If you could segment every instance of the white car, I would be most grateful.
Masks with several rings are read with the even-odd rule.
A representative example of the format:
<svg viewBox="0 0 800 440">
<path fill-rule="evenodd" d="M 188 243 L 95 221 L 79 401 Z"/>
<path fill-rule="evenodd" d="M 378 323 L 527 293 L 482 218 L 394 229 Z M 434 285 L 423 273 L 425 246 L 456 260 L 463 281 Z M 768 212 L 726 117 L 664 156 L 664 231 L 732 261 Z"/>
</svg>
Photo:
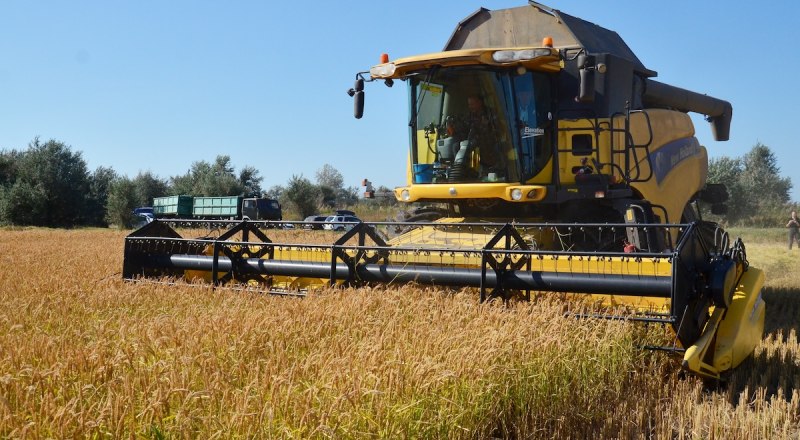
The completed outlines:
<svg viewBox="0 0 800 440">
<path fill-rule="evenodd" d="M 346 231 L 352 229 L 356 223 L 360 222 L 361 220 L 354 216 L 348 215 L 333 215 L 327 217 L 323 225 L 323 229 L 327 230 L 342 231 Z"/>
</svg>

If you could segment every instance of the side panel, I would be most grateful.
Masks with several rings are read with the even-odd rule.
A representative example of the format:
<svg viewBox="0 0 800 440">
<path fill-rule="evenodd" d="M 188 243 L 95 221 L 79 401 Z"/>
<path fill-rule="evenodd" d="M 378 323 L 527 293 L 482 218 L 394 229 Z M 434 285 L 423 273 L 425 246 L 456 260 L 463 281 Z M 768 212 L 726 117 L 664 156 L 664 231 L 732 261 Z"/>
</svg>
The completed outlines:
<svg viewBox="0 0 800 440">
<path fill-rule="evenodd" d="M 763 333 L 765 314 L 765 304 L 761 295 L 762 286 L 765 278 L 762 270 L 750 268 L 743 275 L 739 285 L 734 293 L 733 299 L 719 327 L 715 350 L 714 365 L 720 372 L 736 367 L 750 355 L 762 337 Z"/>
<path fill-rule="evenodd" d="M 631 137 L 635 147 L 628 151 L 631 176 L 640 176 L 641 182 L 634 182 L 631 186 L 647 200 L 666 209 L 668 218 L 661 220 L 675 223 L 680 222 L 685 205 L 705 184 L 708 171 L 708 159 L 706 149 L 700 145 L 694 135 L 694 127 L 688 115 L 682 112 L 654 109 L 632 114 L 630 127 Z M 623 123 L 615 120 L 615 125 Z"/>
<path fill-rule="evenodd" d="M 701 337 L 686 350 L 683 363 L 684 368 L 708 377 L 719 378 L 720 373 L 736 367 L 750 355 L 763 336 L 765 305 L 761 293 L 765 277 L 762 270 L 750 267 L 743 275 L 735 291 L 730 305 L 727 309 L 715 308 L 707 323 Z"/>
<path fill-rule="evenodd" d="M 226 197 L 195 197 L 192 213 L 194 217 L 224 217 L 239 218 L 241 213 L 241 197 L 235 196 L 230 196 Z"/>
<path fill-rule="evenodd" d="M 562 185 L 576 185 L 576 176 L 583 165 L 585 160 L 591 167 L 593 158 L 601 163 L 608 163 L 611 159 L 610 135 L 607 131 L 600 132 L 598 136 L 595 136 L 596 131 L 593 120 L 583 119 L 567 120 L 563 119 L 558 121 L 558 135 L 557 142 L 558 148 L 559 180 Z M 608 125 L 608 120 L 597 120 L 598 125 Z M 614 170 L 604 168 L 603 174 L 611 174 Z"/>
<path fill-rule="evenodd" d="M 179 195 L 181 196 L 176 196 L 158 197 L 153 199 L 153 213 L 158 217 L 190 217 L 192 213 L 192 196 Z"/>
</svg>

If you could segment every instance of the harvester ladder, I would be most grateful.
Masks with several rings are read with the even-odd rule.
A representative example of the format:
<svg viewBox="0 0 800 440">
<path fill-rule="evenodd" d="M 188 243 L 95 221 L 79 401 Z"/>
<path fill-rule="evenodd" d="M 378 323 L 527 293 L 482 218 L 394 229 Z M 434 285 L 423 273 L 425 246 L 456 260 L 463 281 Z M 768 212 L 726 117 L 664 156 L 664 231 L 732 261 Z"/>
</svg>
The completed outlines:
<svg viewBox="0 0 800 440">
<path fill-rule="evenodd" d="M 631 110 L 627 107 L 625 112 L 616 113 L 611 116 L 608 129 L 610 138 L 611 160 L 611 166 L 619 170 L 624 179 L 627 184 L 638 182 L 646 182 L 653 178 L 653 168 L 651 163 L 650 150 L 654 136 L 653 135 L 652 126 L 649 115 L 645 110 Z M 648 137 L 645 143 L 636 144 L 631 134 L 630 125 L 631 115 L 641 113 L 645 119 L 648 131 Z M 623 128 L 614 128 L 614 120 L 619 117 L 624 118 Z M 618 133 L 622 135 L 624 145 L 620 146 L 615 145 Z M 641 166 L 644 162 L 648 163 L 648 172 L 646 176 L 643 176 Z M 621 155 L 622 160 L 616 161 L 614 158 Z M 617 162 L 622 162 L 622 169 Z"/>
<path fill-rule="evenodd" d="M 649 181 L 653 176 L 653 168 L 650 164 L 650 149 L 653 139 L 652 125 L 648 113 L 643 110 L 628 110 L 612 114 L 608 122 L 601 122 L 593 110 L 559 110 L 557 120 L 564 118 L 587 121 L 587 125 L 568 127 L 558 124 L 556 140 L 560 138 L 557 134 L 592 130 L 592 149 L 586 150 L 585 156 L 592 161 L 597 168 L 598 173 L 607 166 L 618 172 L 628 187 L 632 183 Z M 631 114 L 641 113 L 645 119 L 648 131 L 648 137 L 645 142 L 639 144 L 635 143 L 630 130 L 630 124 Z M 559 158 L 561 153 L 574 154 L 574 146 L 568 148 L 557 144 L 554 171 L 554 181 L 559 189 L 562 185 L 559 169 Z M 602 162 L 600 151 L 600 134 L 606 131 L 609 136 L 610 162 Z M 617 117 L 622 117 L 624 121 L 622 128 L 615 128 L 614 121 Z M 642 163 L 648 163 L 648 173 L 643 176 Z M 623 139 L 621 146 L 617 145 L 619 136 Z"/>
</svg>

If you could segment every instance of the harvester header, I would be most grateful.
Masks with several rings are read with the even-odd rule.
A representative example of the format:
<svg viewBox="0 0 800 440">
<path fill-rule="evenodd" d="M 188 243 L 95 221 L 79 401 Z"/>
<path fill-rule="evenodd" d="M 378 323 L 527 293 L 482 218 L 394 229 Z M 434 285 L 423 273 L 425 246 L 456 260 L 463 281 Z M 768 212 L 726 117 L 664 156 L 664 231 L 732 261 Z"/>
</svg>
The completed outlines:
<svg viewBox="0 0 800 440">
<path fill-rule="evenodd" d="M 702 220 L 698 204 L 709 203 L 714 211 L 722 210 L 728 194 L 723 186 L 707 184 L 708 154 L 696 137 L 689 111 L 707 115 L 717 140 L 728 140 L 732 109 L 729 102 L 652 80 L 657 74 L 645 66 L 616 32 L 534 2 L 521 7 L 492 11 L 481 8 L 460 22 L 441 52 L 390 59 L 359 73 L 350 94 L 354 99 L 356 117 L 363 115 L 365 82 L 403 80 L 409 97 L 408 139 L 396 141 L 407 150 L 406 183 L 393 191 L 398 200 L 410 208 L 403 222 L 339 225 L 347 232 L 308 231 L 302 243 L 285 239 L 271 222 L 231 222 L 222 224 L 220 233 L 185 239 L 175 224 L 157 220 L 126 237 L 123 277 L 127 279 L 156 278 L 199 280 L 284 294 L 298 294 L 328 286 L 413 282 L 444 287 L 474 287 L 480 299 L 523 299 L 555 292 L 566 298 L 587 298 L 608 307 L 594 316 L 662 324 L 675 333 L 674 344 L 660 348 L 682 356 L 685 370 L 715 379 L 750 356 L 763 331 L 765 305 L 760 295 L 764 274 L 748 264 L 743 241 L 730 239 L 719 225 Z M 280 226 L 309 227 L 301 222 L 282 221 Z"/>
</svg>

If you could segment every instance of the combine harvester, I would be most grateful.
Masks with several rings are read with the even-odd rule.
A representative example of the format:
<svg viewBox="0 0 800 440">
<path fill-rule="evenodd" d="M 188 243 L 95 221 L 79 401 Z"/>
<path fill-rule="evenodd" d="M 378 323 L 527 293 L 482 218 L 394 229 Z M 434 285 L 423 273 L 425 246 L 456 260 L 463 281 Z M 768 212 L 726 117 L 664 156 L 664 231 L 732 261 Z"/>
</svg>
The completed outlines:
<svg viewBox="0 0 800 440">
<path fill-rule="evenodd" d="M 263 222 L 231 222 L 227 231 L 214 238 L 183 239 L 167 222 L 157 220 L 132 233 L 125 241 L 124 278 L 129 279 L 168 277 L 258 287 L 268 292 L 290 294 L 331 285 L 414 282 L 428 285 L 478 288 L 481 300 L 559 293 L 603 302 L 609 312 L 590 315 L 664 324 L 674 329 L 675 344 L 662 348 L 682 355 L 685 370 L 713 379 L 747 359 L 762 336 L 765 306 L 761 296 L 763 272 L 748 265 L 742 240 L 733 241 L 718 225 L 700 220 L 698 200 L 719 208 L 727 196 L 724 187 L 707 185 L 707 152 L 695 137 L 688 111 L 706 115 L 716 140 L 727 141 L 733 108 L 728 102 L 654 81 L 655 72 L 646 68 L 615 32 L 531 1 L 523 7 L 492 11 L 481 8 L 460 23 L 442 52 L 392 60 L 384 55 L 379 65 L 357 75 L 352 95 L 357 119 L 363 114 L 365 81 L 406 82 L 410 100 L 410 135 L 406 185 L 394 191 L 399 201 L 445 205 L 444 215 L 435 222 L 407 224 L 407 231 L 387 241 L 376 229 L 387 224 L 358 223 L 332 244 L 282 243 L 265 236 Z"/>
</svg>

